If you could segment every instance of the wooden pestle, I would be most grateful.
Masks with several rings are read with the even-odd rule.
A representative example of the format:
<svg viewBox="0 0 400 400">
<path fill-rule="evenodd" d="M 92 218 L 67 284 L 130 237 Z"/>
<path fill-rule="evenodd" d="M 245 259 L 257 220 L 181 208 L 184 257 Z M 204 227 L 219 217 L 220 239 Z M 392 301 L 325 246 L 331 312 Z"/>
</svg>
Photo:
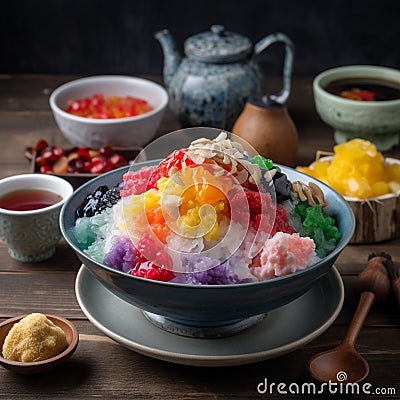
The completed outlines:
<svg viewBox="0 0 400 400">
<path fill-rule="evenodd" d="M 388 261 L 387 257 L 380 254 L 373 254 L 368 257 L 368 263 L 366 268 L 358 275 L 356 283 L 360 292 L 370 292 L 374 294 L 377 302 L 383 302 L 390 296 L 390 288 L 391 286 L 387 269 L 385 265 Z"/>
<path fill-rule="evenodd" d="M 400 268 L 396 270 L 396 273 L 392 279 L 391 277 L 391 281 L 392 291 L 393 295 L 398 306 L 400 307 Z"/>
<path fill-rule="evenodd" d="M 386 253 L 383 252 L 379 253 L 374 253 L 369 256 L 369 259 L 374 259 L 374 263 L 382 263 L 386 269 L 391 284 L 391 288 L 392 294 L 396 303 L 400 308 L 400 268 L 396 268 L 392 260 L 392 257 Z"/>
</svg>

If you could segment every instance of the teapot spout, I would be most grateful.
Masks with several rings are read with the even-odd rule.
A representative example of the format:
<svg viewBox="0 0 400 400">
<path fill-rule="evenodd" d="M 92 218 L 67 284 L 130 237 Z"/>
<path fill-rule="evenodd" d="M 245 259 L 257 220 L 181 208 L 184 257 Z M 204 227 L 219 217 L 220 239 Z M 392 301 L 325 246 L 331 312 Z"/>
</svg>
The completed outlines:
<svg viewBox="0 0 400 400">
<path fill-rule="evenodd" d="M 166 29 L 160 31 L 155 33 L 154 37 L 158 40 L 162 48 L 164 56 L 164 63 L 163 74 L 164 82 L 168 90 L 171 81 L 175 74 L 182 60 L 182 56 L 178 50 L 176 44 L 175 40 L 171 33 Z"/>
</svg>

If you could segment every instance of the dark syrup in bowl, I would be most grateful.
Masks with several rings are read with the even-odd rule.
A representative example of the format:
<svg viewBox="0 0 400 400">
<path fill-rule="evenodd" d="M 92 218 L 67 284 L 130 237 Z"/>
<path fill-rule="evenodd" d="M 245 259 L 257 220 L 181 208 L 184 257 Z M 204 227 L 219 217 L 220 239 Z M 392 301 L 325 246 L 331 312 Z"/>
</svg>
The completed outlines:
<svg viewBox="0 0 400 400">
<path fill-rule="evenodd" d="M 364 101 L 387 101 L 400 99 L 400 82 L 391 81 L 382 79 L 365 78 L 359 77 L 361 78 L 350 78 L 335 80 L 329 83 L 325 88 L 326 91 L 337 96 L 351 100 Z"/>
</svg>

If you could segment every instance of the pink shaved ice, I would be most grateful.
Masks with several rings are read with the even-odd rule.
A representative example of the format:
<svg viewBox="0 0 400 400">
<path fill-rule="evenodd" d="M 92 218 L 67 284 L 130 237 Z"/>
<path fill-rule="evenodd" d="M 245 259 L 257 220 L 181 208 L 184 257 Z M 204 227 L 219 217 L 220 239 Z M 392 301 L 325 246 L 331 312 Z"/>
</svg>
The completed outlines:
<svg viewBox="0 0 400 400">
<path fill-rule="evenodd" d="M 300 237 L 298 233 L 291 234 L 282 232 L 277 232 L 272 238 L 266 241 L 260 256 L 260 266 L 250 268 L 251 272 L 260 280 L 270 279 L 290 274 L 304 269 L 316 262 L 315 245 L 314 241 L 308 237 Z"/>
<path fill-rule="evenodd" d="M 151 166 L 147 167 L 143 167 L 137 171 L 129 171 L 123 175 L 123 188 L 120 193 L 122 197 L 126 197 L 132 195 L 137 195 L 141 194 L 150 189 L 154 187 L 157 181 L 160 177 L 159 171 L 157 166 Z"/>
</svg>

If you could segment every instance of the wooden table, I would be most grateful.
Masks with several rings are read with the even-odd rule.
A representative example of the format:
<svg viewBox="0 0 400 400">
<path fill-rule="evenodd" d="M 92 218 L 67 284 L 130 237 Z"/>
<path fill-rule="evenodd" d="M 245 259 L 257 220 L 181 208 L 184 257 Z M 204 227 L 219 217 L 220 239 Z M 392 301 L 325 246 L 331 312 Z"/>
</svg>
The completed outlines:
<svg viewBox="0 0 400 400">
<path fill-rule="evenodd" d="M 296 383 L 313 382 L 307 371 L 307 361 L 314 354 L 337 345 L 344 335 L 358 300 L 354 287 L 355 277 L 365 267 L 368 254 L 374 251 L 385 251 L 391 254 L 398 266 L 400 261 L 400 240 L 374 245 L 348 246 L 335 264 L 343 277 L 346 293 L 343 309 L 334 324 L 317 339 L 300 349 L 278 358 L 248 365 L 222 368 L 191 367 L 159 361 L 128 350 L 107 337 L 88 321 L 78 305 L 74 290 L 74 281 L 81 263 L 63 240 L 59 244 L 56 256 L 49 261 L 37 264 L 26 264 L 11 259 L 4 244 L 0 244 L 0 321 L 21 314 L 33 312 L 53 313 L 71 319 L 76 325 L 80 334 L 80 344 L 74 356 L 60 368 L 41 376 L 18 376 L 0 367 L 0 399 L 77 398 L 181 399 L 246 399 L 291 397 L 290 393 L 284 396 L 275 391 L 271 394 L 260 395 L 256 386 L 266 378 L 271 382 Z M 50 143 L 68 147 L 53 119 L 48 103 L 49 93 L 60 84 L 74 78 L 69 76 L 16 76 L 2 75 L 0 79 L 0 136 L 1 140 L 0 177 L 29 172 L 29 166 L 23 155 L 25 146 L 34 144 L 38 138 L 45 138 Z M 400 399 L 399 369 L 400 365 L 400 310 L 391 303 L 384 306 L 373 306 L 359 338 L 357 348 L 370 364 L 370 373 L 366 380 L 372 384 L 372 390 L 381 388 L 392 393 L 384 398 Z M 314 159 L 316 149 L 331 150 L 333 142 L 331 129 L 320 120 L 314 109 L 312 97 L 311 79 L 298 78 L 293 81 L 293 90 L 288 108 L 298 129 L 300 139 L 299 164 L 307 164 Z M 180 128 L 172 114 L 168 111 L 159 130 L 159 135 Z M 370 394 L 364 398 L 380 398 Z M 400 155 L 397 149 L 393 155 Z"/>
</svg>

